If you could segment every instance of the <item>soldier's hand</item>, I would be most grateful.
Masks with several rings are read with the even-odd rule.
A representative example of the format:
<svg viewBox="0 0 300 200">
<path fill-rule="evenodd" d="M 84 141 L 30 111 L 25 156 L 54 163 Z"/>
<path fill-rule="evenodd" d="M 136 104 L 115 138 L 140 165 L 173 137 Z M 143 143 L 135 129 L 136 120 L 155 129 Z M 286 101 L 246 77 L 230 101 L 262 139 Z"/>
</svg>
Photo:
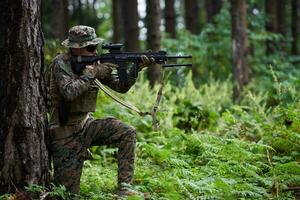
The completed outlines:
<svg viewBox="0 0 300 200">
<path fill-rule="evenodd" d="M 96 78 L 97 73 L 97 69 L 92 65 L 87 65 L 83 71 L 83 74 L 92 79 Z"/>
<path fill-rule="evenodd" d="M 113 68 L 117 68 L 117 65 L 110 63 L 96 63 L 98 64 L 94 65 L 97 70 L 96 78 L 100 79 L 104 79 L 106 77 L 110 75 L 113 69 Z"/>
<path fill-rule="evenodd" d="M 153 64 L 155 64 L 155 59 L 152 57 L 148 58 L 146 55 L 142 55 L 141 58 L 142 62 L 140 63 L 139 64 L 139 68 L 142 69 L 142 68 L 147 67 Z"/>
</svg>

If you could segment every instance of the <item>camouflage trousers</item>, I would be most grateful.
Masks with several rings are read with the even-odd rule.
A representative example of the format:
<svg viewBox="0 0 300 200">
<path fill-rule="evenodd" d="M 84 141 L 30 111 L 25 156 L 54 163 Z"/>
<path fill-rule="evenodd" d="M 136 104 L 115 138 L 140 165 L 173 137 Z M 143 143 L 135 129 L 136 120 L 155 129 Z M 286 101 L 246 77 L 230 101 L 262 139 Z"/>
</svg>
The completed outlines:
<svg viewBox="0 0 300 200">
<path fill-rule="evenodd" d="M 56 184 L 61 184 L 65 186 L 67 190 L 78 195 L 80 187 L 80 179 L 82 171 L 83 163 L 86 158 L 87 148 L 91 146 L 104 145 L 114 145 L 118 147 L 118 186 L 122 183 L 131 184 L 134 171 L 134 163 L 136 140 L 136 134 L 135 129 L 114 118 L 108 118 L 104 119 L 96 119 L 98 120 L 89 119 L 81 132 L 75 133 L 71 136 L 63 139 L 55 140 L 51 140 L 51 151 L 53 160 L 54 172 L 54 180 Z"/>
</svg>

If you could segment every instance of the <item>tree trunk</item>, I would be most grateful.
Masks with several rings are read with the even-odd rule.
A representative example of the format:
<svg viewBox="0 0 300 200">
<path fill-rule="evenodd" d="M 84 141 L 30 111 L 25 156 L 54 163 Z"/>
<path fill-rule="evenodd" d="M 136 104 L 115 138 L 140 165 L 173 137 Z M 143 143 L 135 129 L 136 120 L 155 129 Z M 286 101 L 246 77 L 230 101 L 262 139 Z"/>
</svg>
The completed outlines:
<svg viewBox="0 0 300 200">
<path fill-rule="evenodd" d="M 86 0 L 85 3 L 85 8 L 89 14 L 90 11 L 89 11 L 91 7 L 90 6 L 89 0 Z"/>
<path fill-rule="evenodd" d="M 232 28 L 232 53 L 233 75 L 233 97 L 234 101 L 239 101 L 244 84 L 245 86 L 249 81 L 249 71 L 247 62 L 248 48 L 247 25 L 247 7 L 246 0 L 231 0 L 231 6 Z"/>
<path fill-rule="evenodd" d="M 293 55 L 297 55 L 298 53 L 298 49 L 297 45 L 298 41 L 298 15 L 297 10 L 299 5 L 298 4 L 298 0 L 292 0 L 292 18 L 291 28 L 292 36 L 292 47 L 291 52 Z"/>
<path fill-rule="evenodd" d="M 213 18 L 218 14 L 219 14 L 220 11 L 222 7 L 222 0 L 207 0 L 205 1 L 206 13 L 206 20 L 208 23 L 212 23 L 213 22 Z"/>
<path fill-rule="evenodd" d="M 121 11 L 123 20 L 124 36 L 124 40 L 125 50 L 128 51 L 139 51 L 139 32 L 138 23 L 139 17 L 137 7 L 137 0 L 128 0 L 126 1 L 122 0 L 121 3 Z"/>
<path fill-rule="evenodd" d="M 266 30 L 269 32 L 274 32 L 277 30 L 276 17 L 277 17 L 276 10 L 276 0 L 265 0 L 265 11 L 268 18 L 266 24 Z M 275 45 L 273 41 L 271 40 L 267 40 L 266 43 L 266 52 L 268 55 L 273 53 L 275 49 L 274 48 Z"/>
<path fill-rule="evenodd" d="M 77 8 L 77 0 L 72 0 L 72 4 L 71 2 L 72 8 L 72 13 L 71 18 L 77 20 L 77 13 L 78 15 Z"/>
<path fill-rule="evenodd" d="M 185 5 L 185 21 L 186 29 L 190 31 L 193 34 L 197 34 L 200 32 L 200 28 L 199 9 L 199 1 L 197 0 L 186 0 L 184 1 Z M 192 65 L 192 73 L 193 79 L 199 77 L 199 72 L 197 66 Z"/>
<path fill-rule="evenodd" d="M 176 15 L 174 7 L 174 0 L 165 0 L 165 22 L 166 32 L 170 34 L 171 38 L 176 38 Z"/>
<path fill-rule="evenodd" d="M 45 96 L 46 96 L 45 83 L 43 75 L 44 68 L 43 59 L 43 37 L 40 20 L 40 0 L 21 0 L 15 1 L 7 0 L 3 0 L 0 7 L 0 58 L 2 62 L 2 66 L 0 69 L 0 137 L 0 194 L 9 192 L 22 191 L 23 187 L 31 183 L 43 185 L 47 184 L 49 180 L 49 160 L 46 144 L 47 122 Z"/>
<path fill-rule="evenodd" d="M 199 8 L 198 3 L 200 3 L 196 0 L 185 0 L 185 21 L 186 29 L 188 30 L 193 34 L 198 34 L 200 31 L 200 27 L 199 12 Z"/>
<path fill-rule="evenodd" d="M 286 47 L 286 42 L 284 38 L 285 38 L 287 32 L 286 28 L 287 30 L 286 17 L 287 19 L 286 12 L 286 0 L 277 0 L 277 17 L 278 23 L 277 21 L 278 27 L 278 31 L 276 31 L 284 37 L 279 41 L 279 43 L 280 49 L 285 52 L 288 49 L 284 48 Z"/>
<path fill-rule="evenodd" d="M 160 5 L 159 0 L 148 0 L 146 1 L 147 5 L 147 17 L 146 15 L 147 21 L 147 48 L 153 50 L 151 51 L 156 51 L 160 50 L 160 41 L 161 37 L 160 26 Z M 160 81 L 161 77 L 162 70 L 160 65 L 158 65 L 154 64 L 148 68 L 148 78 L 150 82 L 150 86 L 152 87 L 154 86 L 156 82 Z"/>
<path fill-rule="evenodd" d="M 51 20 L 52 28 L 51 30 L 53 37 L 60 39 L 61 41 L 65 39 L 67 39 L 66 38 L 68 34 L 68 0 L 52 0 L 52 7 Z"/>
<path fill-rule="evenodd" d="M 286 0 L 277 0 L 277 16 L 278 14 L 277 18 L 278 22 L 277 21 L 278 26 L 278 30 L 277 32 L 283 35 L 284 36 L 285 36 L 287 31 L 286 30 L 286 17 L 287 19 L 286 12 Z"/>
<path fill-rule="evenodd" d="M 93 11 L 96 15 L 96 8 L 95 7 L 97 0 L 93 0 L 92 7 L 93 7 Z"/>
<path fill-rule="evenodd" d="M 79 24 L 83 24 L 82 8 L 82 4 L 81 0 L 78 0 L 78 8 L 77 13 L 78 11 L 78 16 L 77 20 Z"/>
<path fill-rule="evenodd" d="M 266 24 L 266 29 L 268 32 L 281 34 L 281 35 L 285 36 L 286 34 L 286 22 L 285 17 L 286 19 L 285 13 L 286 7 L 285 0 L 265 0 L 265 7 L 266 13 L 268 17 L 268 20 Z M 280 46 L 284 48 L 284 44 L 282 40 L 278 42 L 276 41 L 271 40 L 267 40 L 266 43 L 267 50 L 267 54 L 271 54 L 275 52 Z"/>
<path fill-rule="evenodd" d="M 119 43 L 121 39 L 121 7 L 120 2 L 122 0 L 113 0 L 112 3 L 112 7 L 113 25 L 113 42 L 115 43 Z"/>
</svg>

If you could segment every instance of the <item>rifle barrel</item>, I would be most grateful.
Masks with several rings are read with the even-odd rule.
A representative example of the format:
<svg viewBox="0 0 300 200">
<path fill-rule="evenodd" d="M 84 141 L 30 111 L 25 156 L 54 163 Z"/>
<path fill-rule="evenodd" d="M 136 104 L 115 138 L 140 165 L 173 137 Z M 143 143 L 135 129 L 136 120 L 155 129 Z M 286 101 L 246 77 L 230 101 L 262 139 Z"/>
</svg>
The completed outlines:
<svg viewBox="0 0 300 200">
<path fill-rule="evenodd" d="M 191 67 L 193 65 L 190 63 L 186 64 L 165 64 L 161 66 L 165 68 L 170 67 L 183 67 L 183 66 L 187 67 Z"/>
<path fill-rule="evenodd" d="M 176 59 L 181 58 L 192 58 L 192 56 L 190 55 L 169 55 L 166 57 L 171 59 L 174 58 L 178 58 Z"/>
</svg>

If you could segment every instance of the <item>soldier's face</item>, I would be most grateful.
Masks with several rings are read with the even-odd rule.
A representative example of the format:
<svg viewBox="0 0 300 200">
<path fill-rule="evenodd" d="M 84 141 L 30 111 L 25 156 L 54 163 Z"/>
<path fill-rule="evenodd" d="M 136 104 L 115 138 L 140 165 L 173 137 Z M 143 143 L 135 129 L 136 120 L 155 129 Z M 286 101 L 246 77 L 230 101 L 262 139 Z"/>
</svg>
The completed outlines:
<svg viewBox="0 0 300 200">
<path fill-rule="evenodd" d="M 89 47 L 81 48 L 72 48 L 72 53 L 78 56 L 95 56 L 97 54 L 97 50 L 96 47 L 92 47 L 94 48 L 87 46 Z"/>
<path fill-rule="evenodd" d="M 97 49 L 97 45 L 89 45 L 85 47 L 86 50 L 91 53 L 95 53 Z"/>
</svg>

